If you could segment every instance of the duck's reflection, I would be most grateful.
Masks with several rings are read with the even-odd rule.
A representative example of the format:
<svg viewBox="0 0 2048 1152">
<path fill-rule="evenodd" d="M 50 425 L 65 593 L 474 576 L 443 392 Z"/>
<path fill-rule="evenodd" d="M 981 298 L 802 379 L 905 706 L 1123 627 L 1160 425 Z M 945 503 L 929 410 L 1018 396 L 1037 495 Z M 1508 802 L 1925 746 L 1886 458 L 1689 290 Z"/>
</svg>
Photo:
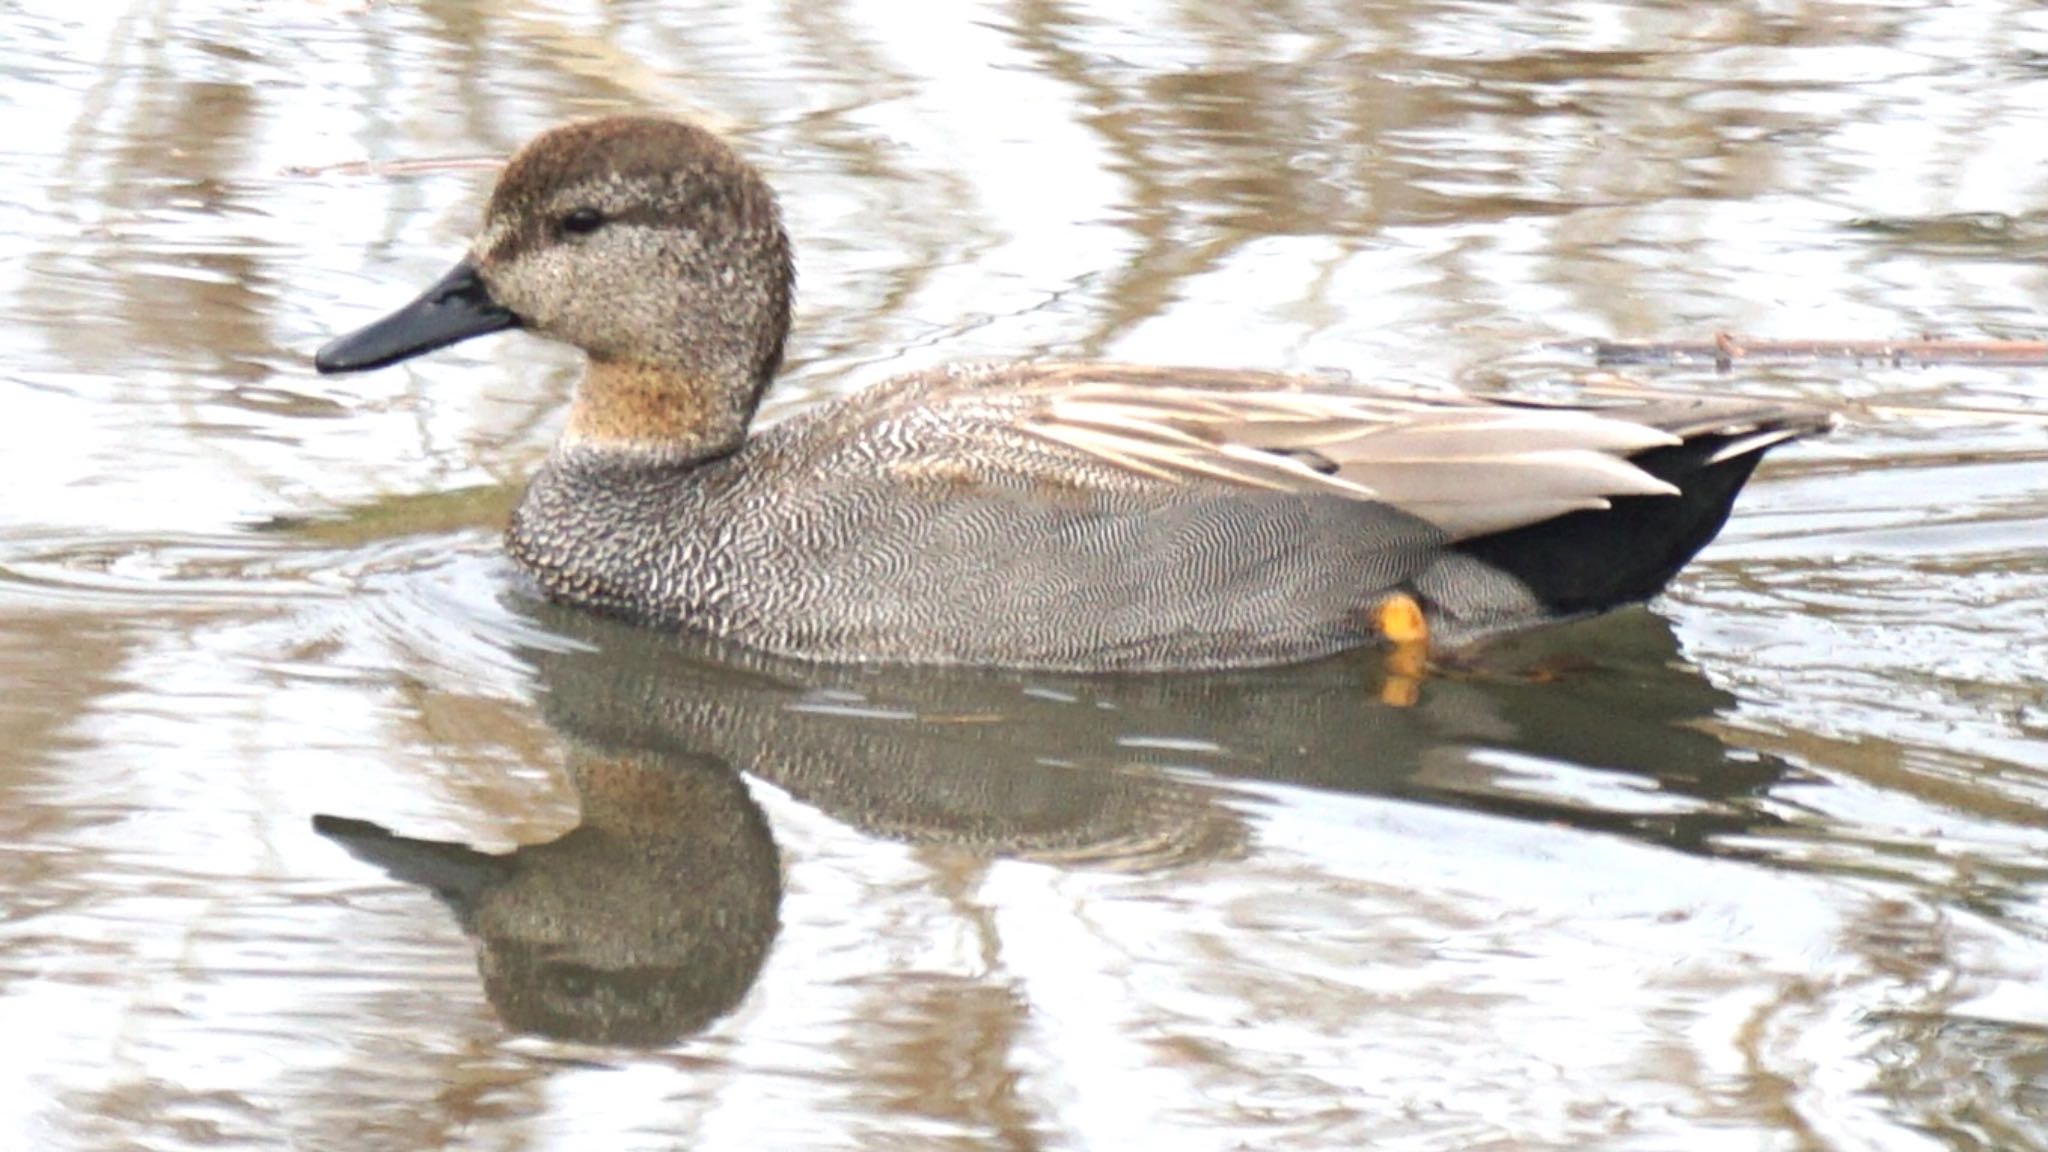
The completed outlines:
<svg viewBox="0 0 2048 1152">
<path fill-rule="evenodd" d="M 537 609 L 550 632 L 578 639 L 589 651 L 537 653 L 550 724 L 580 740 L 710 755 L 757 776 L 839 820 L 879 836 L 1013 857 L 1145 867 L 1233 854 L 1248 843 L 1242 805 L 1229 802 L 1233 781 L 1265 781 L 1409 798 L 1615 831 L 1695 851 L 1768 818 L 1743 802 L 1783 772 L 1781 764 L 1736 753 L 1698 725 L 1734 703 L 1682 660 L 1668 623 L 1641 609 L 1520 638 L 1487 652 L 1483 671 L 1429 680 L 1412 708 L 1382 704 L 1387 668 L 1373 652 L 1301 666 L 1205 675 L 1072 676 L 982 669 L 821 666 L 787 662 L 548 607 Z M 1597 796 L 1528 783 L 1512 766 L 1517 760 L 1634 779 L 1609 799 L 1660 793 L 1665 802 L 1602 806 Z"/>
<path fill-rule="evenodd" d="M 1748 802 L 1781 773 L 1782 765 L 1734 753 L 1696 725 L 1732 702 L 1681 661 L 1667 624 L 1640 610 L 1524 639 L 1490 655 L 1486 674 L 1430 680 L 1412 708 L 1382 704 L 1383 663 L 1370 652 L 1301 667 L 1212 675 L 1086 677 L 969 669 L 820 666 L 784 661 L 545 606 L 530 608 L 565 645 L 533 652 L 548 722 L 566 738 L 584 823 L 563 838 L 497 858 L 459 846 L 409 840 L 362 822 L 321 818 L 321 829 L 399 878 L 433 888 L 476 938 L 489 999 L 512 1027 L 565 1038 L 642 1045 L 671 1042 L 731 1009 L 757 974 L 775 931 L 781 872 L 765 817 L 748 793 L 743 771 L 865 834 L 971 854 L 1091 867 L 1159 869 L 1254 851 L 1257 804 L 1242 797 L 1250 781 L 1383 795 L 1601 829 L 1697 852 L 1771 819 Z M 1554 765 L 1563 775 L 1631 781 L 1622 788 L 1575 787 L 1517 765 Z"/>
<path fill-rule="evenodd" d="M 781 889 L 780 861 L 765 818 L 740 777 L 722 762 L 686 753 L 615 746 L 571 749 L 570 773 L 581 802 L 581 823 L 560 838 L 497 856 L 456 844 L 404 838 L 366 821 L 316 816 L 316 828 L 398 879 L 428 887 L 453 910 L 476 946 L 487 999 L 511 1028 L 564 1039 L 636 1046 L 662 1045 L 704 1026 L 738 1004 L 756 977 L 777 929 Z"/>
</svg>

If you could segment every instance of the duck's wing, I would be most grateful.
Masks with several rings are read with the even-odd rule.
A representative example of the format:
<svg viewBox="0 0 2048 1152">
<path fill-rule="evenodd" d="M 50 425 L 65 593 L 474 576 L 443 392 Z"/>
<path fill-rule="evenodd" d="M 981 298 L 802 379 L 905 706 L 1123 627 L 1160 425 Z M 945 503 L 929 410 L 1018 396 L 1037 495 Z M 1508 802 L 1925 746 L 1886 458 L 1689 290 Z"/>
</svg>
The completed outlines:
<svg viewBox="0 0 2048 1152">
<path fill-rule="evenodd" d="M 1826 424 L 1817 410 L 1779 402 L 1650 394 L 1602 401 L 1596 406 L 1362 392 L 1336 381 L 1268 373 L 1101 364 L 1016 365 L 956 379 L 960 386 L 923 394 L 923 403 L 1000 417 L 1007 429 L 1122 473 L 1170 483 L 1208 482 L 1265 490 L 1324 494 L 1391 505 L 1442 527 L 1454 540 L 1490 534 L 1583 509 L 1606 508 L 1614 497 L 1676 494 L 1678 489 L 1629 462 L 1630 455 L 1708 435 L 1723 437 L 1717 459 L 1756 451 Z"/>
</svg>

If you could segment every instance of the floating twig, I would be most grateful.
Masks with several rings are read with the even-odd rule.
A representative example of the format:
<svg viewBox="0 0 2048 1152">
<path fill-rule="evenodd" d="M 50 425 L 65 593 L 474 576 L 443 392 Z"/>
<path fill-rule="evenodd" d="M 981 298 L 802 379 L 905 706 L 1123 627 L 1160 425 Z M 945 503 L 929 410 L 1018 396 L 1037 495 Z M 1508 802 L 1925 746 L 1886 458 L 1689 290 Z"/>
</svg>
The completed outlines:
<svg viewBox="0 0 2048 1152">
<path fill-rule="evenodd" d="M 2027 424 L 2048 427 L 2048 412 L 1999 406 L 1905 405 L 1866 400 L 1837 402 L 1839 413 L 1873 419 L 1948 420 L 1993 424 Z M 1631 397 L 1672 395 L 1635 379 L 1609 372 L 1602 372 L 1580 381 L 1580 393 L 1593 396 Z"/>
<path fill-rule="evenodd" d="M 1885 363 L 1893 366 L 1951 364 L 2018 366 L 2048 366 L 2048 341 L 2018 340 L 1953 340 L 1928 336 L 1907 340 L 1754 340 L 1719 332 L 1711 341 L 1620 341 L 1598 340 L 1565 342 L 1558 347 L 1590 354 L 1598 365 L 1684 365 L 1710 363 L 1724 372 L 1737 363 L 1842 360 Z"/>
</svg>

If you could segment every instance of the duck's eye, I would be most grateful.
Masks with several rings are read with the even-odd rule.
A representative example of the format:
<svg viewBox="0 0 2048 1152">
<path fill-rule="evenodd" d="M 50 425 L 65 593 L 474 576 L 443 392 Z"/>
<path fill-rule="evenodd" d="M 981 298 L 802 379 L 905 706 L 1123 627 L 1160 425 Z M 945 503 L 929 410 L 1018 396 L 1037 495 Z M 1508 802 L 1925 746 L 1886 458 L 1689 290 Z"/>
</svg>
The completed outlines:
<svg viewBox="0 0 2048 1152">
<path fill-rule="evenodd" d="M 566 234 L 579 235 L 588 234 L 597 230 L 606 223 L 606 218 L 600 210 L 587 206 L 574 209 L 560 218 L 558 225 L 561 231 Z"/>
</svg>

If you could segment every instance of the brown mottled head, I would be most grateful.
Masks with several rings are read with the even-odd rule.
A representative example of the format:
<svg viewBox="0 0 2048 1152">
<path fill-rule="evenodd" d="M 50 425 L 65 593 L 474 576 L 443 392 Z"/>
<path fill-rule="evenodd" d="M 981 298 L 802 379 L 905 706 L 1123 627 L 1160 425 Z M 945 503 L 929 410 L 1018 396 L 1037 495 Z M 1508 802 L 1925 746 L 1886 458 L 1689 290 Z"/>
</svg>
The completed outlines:
<svg viewBox="0 0 2048 1152">
<path fill-rule="evenodd" d="M 651 117 L 614 117 L 569 124 L 543 134 L 514 155 L 493 192 L 470 256 L 491 296 L 530 330 L 577 345 L 598 362 L 683 372 L 707 383 L 746 383 L 758 394 L 778 369 L 789 320 L 794 273 L 774 194 L 756 170 L 710 132 L 693 125 Z"/>
<path fill-rule="evenodd" d="M 648 117 L 616 117 L 571 124 L 543 134 L 514 156 L 497 184 L 468 257 L 406 307 L 320 348 L 314 362 L 322 373 L 371 370 L 483 334 L 519 327 L 581 347 L 592 361 L 571 411 L 564 441 L 670 459 L 695 458 L 731 450 L 740 443 L 760 397 L 779 368 L 790 316 L 794 267 L 773 194 L 759 174 L 714 135 L 692 125 Z"/>
</svg>

